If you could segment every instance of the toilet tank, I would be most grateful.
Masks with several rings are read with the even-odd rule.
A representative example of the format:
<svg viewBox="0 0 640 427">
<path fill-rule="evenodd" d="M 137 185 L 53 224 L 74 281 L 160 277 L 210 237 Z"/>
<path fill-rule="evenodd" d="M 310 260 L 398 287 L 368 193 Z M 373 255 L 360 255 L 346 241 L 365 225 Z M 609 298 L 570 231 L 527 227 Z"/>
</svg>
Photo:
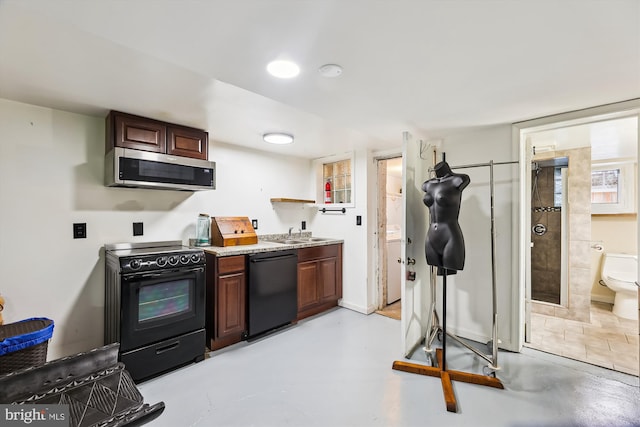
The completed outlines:
<svg viewBox="0 0 640 427">
<path fill-rule="evenodd" d="M 634 282 L 638 274 L 637 255 L 609 253 L 605 253 L 602 268 L 602 276 L 614 278 L 621 281 Z"/>
</svg>

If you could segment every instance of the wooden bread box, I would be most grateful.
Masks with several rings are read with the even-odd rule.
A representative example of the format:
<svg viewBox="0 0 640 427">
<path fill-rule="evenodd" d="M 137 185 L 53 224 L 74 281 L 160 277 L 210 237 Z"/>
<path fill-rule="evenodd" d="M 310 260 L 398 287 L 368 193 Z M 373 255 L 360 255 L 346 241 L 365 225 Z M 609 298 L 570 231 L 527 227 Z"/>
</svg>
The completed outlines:
<svg viewBox="0 0 640 427">
<path fill-rule="evenodd" d="M 214 246 L 234 246 L 256 244 L 258 243 L 258 238 L 252 225 L 248 217 L 212 217 L 211 232 L 211 244 Z"/>
</svg>

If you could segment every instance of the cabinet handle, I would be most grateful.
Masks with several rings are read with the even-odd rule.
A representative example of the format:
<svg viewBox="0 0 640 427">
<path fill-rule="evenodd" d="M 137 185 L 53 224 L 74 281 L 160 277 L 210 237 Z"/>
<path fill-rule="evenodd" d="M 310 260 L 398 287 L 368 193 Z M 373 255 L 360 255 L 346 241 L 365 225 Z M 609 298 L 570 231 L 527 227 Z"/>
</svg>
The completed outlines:
<svg viewBox="0 0 640 427">
<path fill-rule="evenodd" d="M 402 263 L 402 259 L 400 258 L 398 258 L 397 261 L 398 263 Z"/>
</svg>

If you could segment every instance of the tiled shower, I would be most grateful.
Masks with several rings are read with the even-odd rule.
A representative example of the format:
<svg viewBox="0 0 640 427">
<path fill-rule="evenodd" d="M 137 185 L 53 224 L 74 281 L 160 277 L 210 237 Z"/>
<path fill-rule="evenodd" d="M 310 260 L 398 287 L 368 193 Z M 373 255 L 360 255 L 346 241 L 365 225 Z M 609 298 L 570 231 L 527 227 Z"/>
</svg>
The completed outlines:
<svg viewBox="0 0 640 427">
<path fill-rule="evenodd" d="M 590 169 L 583 166 L 591 163 L 591 148 L 587 147 L 567 150 L 558 150 L 543 158 L 535 157 L 534 161 L 539 169 L 533 168 L 531 200 L 531 231 L 533 246 L 531 250 L 531 278 L 532 312 L 568 319 L 589 322 L 590 318 L 590 296 L 592 280 L 591 263 L 591 214 L 590 191 L 591 176 Z"/>
<path fill-rule="evenodd" d="M 550 165 L 544 166 L 540 163 L 534 162 L 534 167 L 532 171 L 532 208 L 531 219 L 532 229 L 531 268 L 531 292 L 533 300 L 555 304 L 561 304 L 562 258 L 561 242 L 562 234 L 562 181 L 561 166 Z"/>
</svg>

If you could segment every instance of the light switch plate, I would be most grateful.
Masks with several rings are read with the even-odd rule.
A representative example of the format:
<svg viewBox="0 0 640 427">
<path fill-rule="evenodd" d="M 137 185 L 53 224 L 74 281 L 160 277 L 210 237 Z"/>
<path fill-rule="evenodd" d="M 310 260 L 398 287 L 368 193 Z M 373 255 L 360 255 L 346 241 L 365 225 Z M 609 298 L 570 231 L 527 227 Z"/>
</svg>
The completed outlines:
<svg viewBox="0 0 640 427">
<path fill-rule="evenodd" d="M 134 222 L 133 225 L 133 235 L 135 236 L 139 236 L 143 235 L 143 223 L 141 222 Z"/>
<path fill-rule="evenodd" d="M 73 226 L 73 238 L 76 239 L 82 238 L 86 238 L 86 223 L 74 223 Z"/>
</svg>

